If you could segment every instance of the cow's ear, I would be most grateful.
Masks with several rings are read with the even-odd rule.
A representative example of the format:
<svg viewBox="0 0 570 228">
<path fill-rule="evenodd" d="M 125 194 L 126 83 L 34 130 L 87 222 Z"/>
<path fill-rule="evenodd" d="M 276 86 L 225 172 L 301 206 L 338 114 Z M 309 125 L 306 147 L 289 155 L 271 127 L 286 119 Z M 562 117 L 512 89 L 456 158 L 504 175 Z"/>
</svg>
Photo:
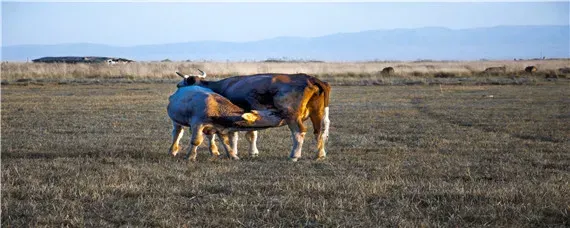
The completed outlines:
<svg viewBox="0 0 570 228">
<path fill-rule="evenodd" d="M 258 119 L 258 115 L 253 113 L 244 113 L 241 117 L 245 120 L 250 124 L 251 124 L 257 120 Z"/>
</svg>

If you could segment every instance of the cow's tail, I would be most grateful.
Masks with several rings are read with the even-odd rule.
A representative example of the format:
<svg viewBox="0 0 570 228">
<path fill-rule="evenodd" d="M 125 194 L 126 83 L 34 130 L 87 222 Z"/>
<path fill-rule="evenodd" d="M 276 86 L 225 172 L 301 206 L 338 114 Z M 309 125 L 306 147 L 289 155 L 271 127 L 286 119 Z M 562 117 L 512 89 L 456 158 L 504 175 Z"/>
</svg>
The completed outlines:
<svg viewBox="0 0 570 228">
<path fill-rule="evenodd" d="M 323 109 L 324 114 L 320 124 L 321 126 L 321 136 L 323 140 L 323 144 L 324 143 L 328 140 L 329 134 L 330 121 L 329 116 L 329 99 L 331 88 L 329 84 L 318 79 L 314 78 L 314 82 L 313 83 L 317 85 L 319 88 L 319 96 L 323 96 L 323 105 L 324 111 Z"/>
<path fill-rule="evenodd" d="M 331 88 L 329 84 L 318 79 L 313 77 L 311 82 L 319 88 L 318 94 L 321 96 L 324 96 L 324 107 L 328 107 L 329 103 L 329 96 Z"/>
</svg>

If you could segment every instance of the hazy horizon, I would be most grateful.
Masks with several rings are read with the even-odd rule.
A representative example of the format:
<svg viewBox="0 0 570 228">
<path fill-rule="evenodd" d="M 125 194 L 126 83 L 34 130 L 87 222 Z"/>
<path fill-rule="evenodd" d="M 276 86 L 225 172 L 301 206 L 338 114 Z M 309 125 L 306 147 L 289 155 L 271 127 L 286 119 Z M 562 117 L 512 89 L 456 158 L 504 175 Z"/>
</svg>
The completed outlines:
<svg viewBox="0 0 570 228">
<path fill-rule="evenodd" d="M 262 41 L 283 38 L 308 38 L 306 39 L 314 38 L 325 37 L 333 35 L 342 34 L 354 34 L 363 32 L 382 31 L 410 30 L 414 30 L 432 28 L 436 28 L 452 30 L 457 31 L 475 29 L 483 29 L 505 27 L 522 27 L 537 26 L 535 25 L 496 25 L 498 26 L 482 27 L 467 28 L 455 29 L 446 27 L 436 26 L 428 26 L 413 28 L 403 28 L 383 29 L 367 30 L 352 32 L 339 32 L 317 36 L 312 37 L 304 36 L 279 36 L 266 38 L 257 40 L 245 41 L 233 41 L 211 40 L 187 41 L 174 42 L 168 43 L 160 43 L 129 45 L 117 45 L 100 43 L 88 42 L 74 42 L 64 43 L 42 44 L 28 44 L 6 45 L 7 46 L 42 46 L 59 45 L 82 44 L 86 44 L 103 45 L 113 47 L 130 47 L 145 46 L 154 45 L 177 44 L 185 43 L 202 42 L 213 42 L 236 43 L 246 43 Z M 550 25 L 540 25 L 543 26 L 569 26 L 567 25 L 559 25 L 554 24 Z"/>
<path fill-rule="evenodd" d="M 432 27 L 448 28 L 454 30 L 503 26 L 568 25 L 570 2 L 488 2 L 484 3 L 466 2 L 428 3 L 389 3 L 383 2 L 369 3 L 221 3 L 157 2 L 151 3 L 125 2 L 121 3 L 105 2 L 78 3 L 72 2 L 48 3 L 42 2 L 2 2 L 2 46 L 25 45 L 46 45 L 84 43 L 124 47 L 144 45 L 195 42 L 200 41 L 248 42 L 283 37 L 297 37 L 312 38 L 336 34 L 378 30 L 409 29 Z"/>
</svg>

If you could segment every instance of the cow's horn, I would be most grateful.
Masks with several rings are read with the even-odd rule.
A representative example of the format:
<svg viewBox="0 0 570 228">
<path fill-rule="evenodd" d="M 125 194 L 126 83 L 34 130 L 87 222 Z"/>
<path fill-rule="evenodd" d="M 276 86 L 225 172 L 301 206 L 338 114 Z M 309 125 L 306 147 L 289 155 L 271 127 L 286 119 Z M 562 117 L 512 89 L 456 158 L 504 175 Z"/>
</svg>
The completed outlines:
<svg viewBox="0 0 570 228">
<path fill-rule="evenodd" d="M 198 77 L 205 78 L 207 74 L 203 71 L 199 69 L 196 69 L 202 73 L 203 74 L 198 76 Z"/>
<path fill-rule="evenodd" d="M 177 74 L 181 77 L 185 78 L 185 79 L 189 77 L 188 75 L 185 75 L 179 72 L 176 72 L 176 74 Z"/>
</svg>

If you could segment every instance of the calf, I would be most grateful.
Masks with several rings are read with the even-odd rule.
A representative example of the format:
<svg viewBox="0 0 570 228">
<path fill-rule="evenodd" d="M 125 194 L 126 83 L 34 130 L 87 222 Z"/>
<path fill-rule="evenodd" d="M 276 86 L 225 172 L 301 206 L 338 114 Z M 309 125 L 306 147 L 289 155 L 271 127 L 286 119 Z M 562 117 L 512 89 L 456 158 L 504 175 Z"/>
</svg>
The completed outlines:
<svg viewBox="0 0 570 228">
<path fill-rule="evenodd" d="M 253 111 L 247 112 L 232 103 L 227 99 L 209 89 L 196 86 L 180 87 L 176 92 L 169 97 L 169 103 L 167 109 L 168 114 L 172 121 L 173 125 L 173 129 L 172 134 L 173 138 L 169 153 L 175 157 L 179 150 L 178 145 L 183 133 L 183 127 L 190 127 L 192 134 L 190 142 L 192 147 L 188 152 L 185 158 L 194 161 L 196 160 L 197 148 L 203 141 L 203 134 L 211 135 L 218 134 L 229 157 L 233 159 L 239 159 L 235 151 L 229 146 L 229 142 L 233 140 L 234 132 L 241 131 L 250 131 L 254 130 L 280 126 L 284 124 L 284 120 L 275 112 L 270 110 Z M 210 151 L 213 158 L 217 157 L 219 153 L 212 142 L 213 137 L 210 137 L 211 142 Z"/>
</svg>

